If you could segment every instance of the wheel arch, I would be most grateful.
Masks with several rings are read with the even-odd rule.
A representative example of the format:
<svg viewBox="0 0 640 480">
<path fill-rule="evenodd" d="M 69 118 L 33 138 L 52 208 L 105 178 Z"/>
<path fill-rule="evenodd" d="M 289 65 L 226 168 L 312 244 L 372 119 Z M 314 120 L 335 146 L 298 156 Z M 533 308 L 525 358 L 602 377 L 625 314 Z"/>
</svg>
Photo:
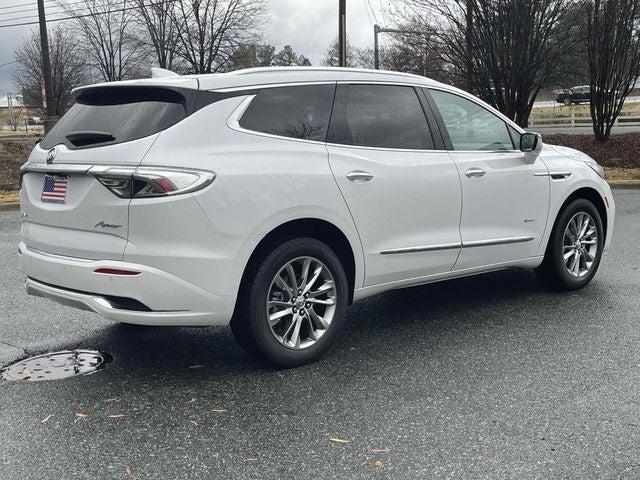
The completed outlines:
<svg viewBox="0 0 640 480">
<path fill-rule="evenodd" d="M 356 277 L 356 260 L 354 250 L 347 236 L 339 228 L 329 221 L 317 218 L 300 218 L 285 222 L 274 228 L 265 235 L 253 250 L 245 266 L 241 279 L 239 291 L 242 291 L 252 274 L 258 268 L 260 260 L 276 247 L 287 240 L 303 237 L 316 239 L 328 245 L 336 254 L 344 266 L 349 284 L 349 305 L 353 300 Z M 241 301 L 241 295 L 237 296 L 235 312 L 238 307 L 238 301 Z"/>
<path fill-rule="evenodd" d="M 566 207 L 573 201 L 580 198 L 591 201 L 597 209 L 602 221 L 604 239 L 603 237 L 603 245 L 606 241 L 608 220 L 607 215 L 607 209 L 601 194 L 595 189 L 591 187 L 582 187 L 575 190 L 565 199 L 558 212 L 554 221 L 554 229 L 555 229 L 558 219 Z"/>
</svg>

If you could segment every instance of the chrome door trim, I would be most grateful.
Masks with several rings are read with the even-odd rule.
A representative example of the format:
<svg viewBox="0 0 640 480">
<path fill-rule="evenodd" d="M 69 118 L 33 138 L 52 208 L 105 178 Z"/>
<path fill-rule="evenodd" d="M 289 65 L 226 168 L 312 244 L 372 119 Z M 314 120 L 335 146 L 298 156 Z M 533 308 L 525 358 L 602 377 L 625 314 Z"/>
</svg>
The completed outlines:
<svg viewBox="0 0 640 480">
<path fill-rule="evenodd" d="M 471 248 L 485 246 L 501 245 L 526 242 L 534 240 L 536 238 L 532 236 L 520 236 L 518 237 L 510 237 L 482 240 L 471 241 L 462 243 L 458 242 L 432 245 L 426 246 L 406 247 L 383 250 L 380 254 L 385 255 L 392 254 L 411 253 L 443 250 L 457 248 Z"/>
<path fill-rule="evenodd" d="M 391 249 L 384 250 L 379 253 L 383 255 L 405 253 L 410 253 L 430 251 L 434 251 L 450 249 L 459 248 L 463 245 L 459 242 L 452 243 L 438 244 L 426 246 L 407 247 Z"/>
<path fill-rule="evenodd" d="M 555 180 L 565 179 L 571 176 L 572 172 L 561 171 L 558 171 L 554 172 L 536 172 L 532 174 L 535 176 L 548 176 Z"/>
<path fill-rule="evenodd" d="M 464 248 L 470 248 L 484 246 L 488 246 L 508 244 L 519 243 L 526 242 L 534 240 L 535 237 L 531 236 L 521 236 L 517 237 L 509 237 L 499 238 L 484 240 L 478 240 L 474 241 L 464 242 L 462 246 Z"/>
</svg>

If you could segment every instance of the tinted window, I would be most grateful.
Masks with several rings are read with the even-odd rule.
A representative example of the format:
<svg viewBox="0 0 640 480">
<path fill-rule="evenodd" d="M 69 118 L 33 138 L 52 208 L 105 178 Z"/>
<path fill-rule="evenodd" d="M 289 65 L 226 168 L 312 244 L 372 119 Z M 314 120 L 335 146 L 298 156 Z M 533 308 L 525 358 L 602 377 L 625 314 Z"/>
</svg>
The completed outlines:
<svg viewBox="0 0 640 480">
<path fill-rule="evenodd" d="M 103 89 L 91 90 L 80 94 L 75 103 L 44 138 L 41 143 L 42 148 L 47 149 L 64 142 L 69 148 L 85 148 L 125 142 L 141 138 L 156 133 L 169 127 L 186 117 L 185 98 L 180 94 L 171 90 L 155 88 L 123 87 L 108 87 Z"/>
<path fill-rule="evenodd" d="M 442 117 L 452 143 L 454 150 L 514 150 L 513 144 L 506 123 L 498 117 L 478 104 L 457 95 L 435 90 L 430 90 L 431 95 Z"/>
<path fill-rule="evenodd" d="M 294 138 L 321 141 L 325 139 L 334 96 L 335 84 L 329 85 L 318 85 L 270 88 L 262 89 L 253 100 L 243 115 L 240 121 L 240 126 L 249 130 Z"/>
<path fill-rule="evenodd" d="M 336 100 L 329 141 L 333 143 L 372 147 L 408 149 L 434 149 L 433 143 L 427 121 L 415 90 L 411 87 L 384 85 L 345 85 L 340 87 Z"/>
</svg>

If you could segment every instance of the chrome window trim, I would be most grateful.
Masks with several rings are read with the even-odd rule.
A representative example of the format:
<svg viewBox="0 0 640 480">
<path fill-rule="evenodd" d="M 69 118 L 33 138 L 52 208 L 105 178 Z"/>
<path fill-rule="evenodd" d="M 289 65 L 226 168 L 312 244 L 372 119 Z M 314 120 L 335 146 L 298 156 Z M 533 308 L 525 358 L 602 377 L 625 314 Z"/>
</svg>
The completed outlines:
<svg viewBox="0 0 640 480">
<path fill-rule="evenodd" d="M 383 255 L 434 251 L 458 248 L 471 248 L 485 246 L 491 246 L 527 242 L 536 239 L 532 236 L 520 236 L 518 237 L 507 237 L 484 240 L 479 240 L 464 242 L 457 242 L 424 246 L 408 247 L 389 249 L 384 250 L 379 253 Z"/>
</svg>

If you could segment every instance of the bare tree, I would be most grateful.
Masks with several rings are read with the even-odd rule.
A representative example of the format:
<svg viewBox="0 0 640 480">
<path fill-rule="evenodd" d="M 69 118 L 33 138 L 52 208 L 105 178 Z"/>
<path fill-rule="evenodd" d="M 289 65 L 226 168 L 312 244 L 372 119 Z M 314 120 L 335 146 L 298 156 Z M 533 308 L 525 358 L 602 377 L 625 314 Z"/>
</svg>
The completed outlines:
<svg viewBox="0 0 640 480">
<path fill-rule="evenodd" d="M 54 99 L 57 112 L 63 113 L 71 101 L 71 93 L 72 89 L 87 83 L 87 65 L 77 46 L 77 40 L 68 29 L 58 23 L 51 31 L 49 38 L 52 70 Z M 41 84 L 43 80 L 41 45 L 37 31 L 33 31 L 16 50 L 15 57 L 19 65 L 14 75 L 14 81 L 23 96 L 24 104 L 42 106 Z"/>
<path fill-rule="evenodd" d="M 595 137 L 599 141 L 606 141 L 628 95 L 640 75 L 640 42 L 638 28 L 640 17 L 640 0 L 594 0 L 588 4 L 589 11 L 588 20 L 588 58 L 591 96 L 590 109 Z"/>
<path fill-rule="evenodd" d="M 11 128 L 12 131 L 17 131 L 21 123 L 22 115 L 22 104 L 17 104 L 16 99 L 12 97 L 12 94 L 8 94 L 7 97 L 9 106 L 7 115 L 6 120 L 7 125 Z"/>
<path fill-rule="evenodd" d="M 78 2 L 66 3 L 61 3 L 67 14 L 74 17 L 74 27 L 78 35 L 78 46 L 82 49 L 97 77 L 105 81 L 112 81 L 121 80 L 139 75 L 142 45 L 138 39 L 131 33 L 134 25 L 136 5 L 133 0 L 82 0 L 82 5 L 78 7 Z"/>
<path fill-rule="evenodd" d="M 140 37 L 140 41 L 153 51 L 159 67 L 171 70 L 174 65 L 176 46 L 178 38 L 174 18 L 175 0 L 131 0 L 136 8 L 136 19 L 142 30 Z"/>
<path fill-rule="evenodd" d="M 468 88 L 522 126 L 526 126 L 534 102 L 541 89 L 549 84 L 565 55 L 577 41 L 572 30 L 560 28 L 571 0 L 474 0 L 471 9 L 467 10 L 467 0 L 414 0 L 408 0 L 413 9 L 413 13 L 424 18 L 435 14 L 435 22 L 443 26 L 435 29 L 447 62 L 452 66 L 451 73 L 459 79 L 458 83 Z M 472 28 L 466 28 L 470 15 L 472 19 Z"/>
<path fill-rule="evenodd" d="M 254 43 L 258 40 L 257 29 L 263 21 L 265 0 L 183 0 L 176 3 L 173 13 L 173 19 L 177 34 L 176 53 L 185 63 L 189 73 L 213 73 L 226 70 L 234 53 L 240 45 Z"/>
</svg>

